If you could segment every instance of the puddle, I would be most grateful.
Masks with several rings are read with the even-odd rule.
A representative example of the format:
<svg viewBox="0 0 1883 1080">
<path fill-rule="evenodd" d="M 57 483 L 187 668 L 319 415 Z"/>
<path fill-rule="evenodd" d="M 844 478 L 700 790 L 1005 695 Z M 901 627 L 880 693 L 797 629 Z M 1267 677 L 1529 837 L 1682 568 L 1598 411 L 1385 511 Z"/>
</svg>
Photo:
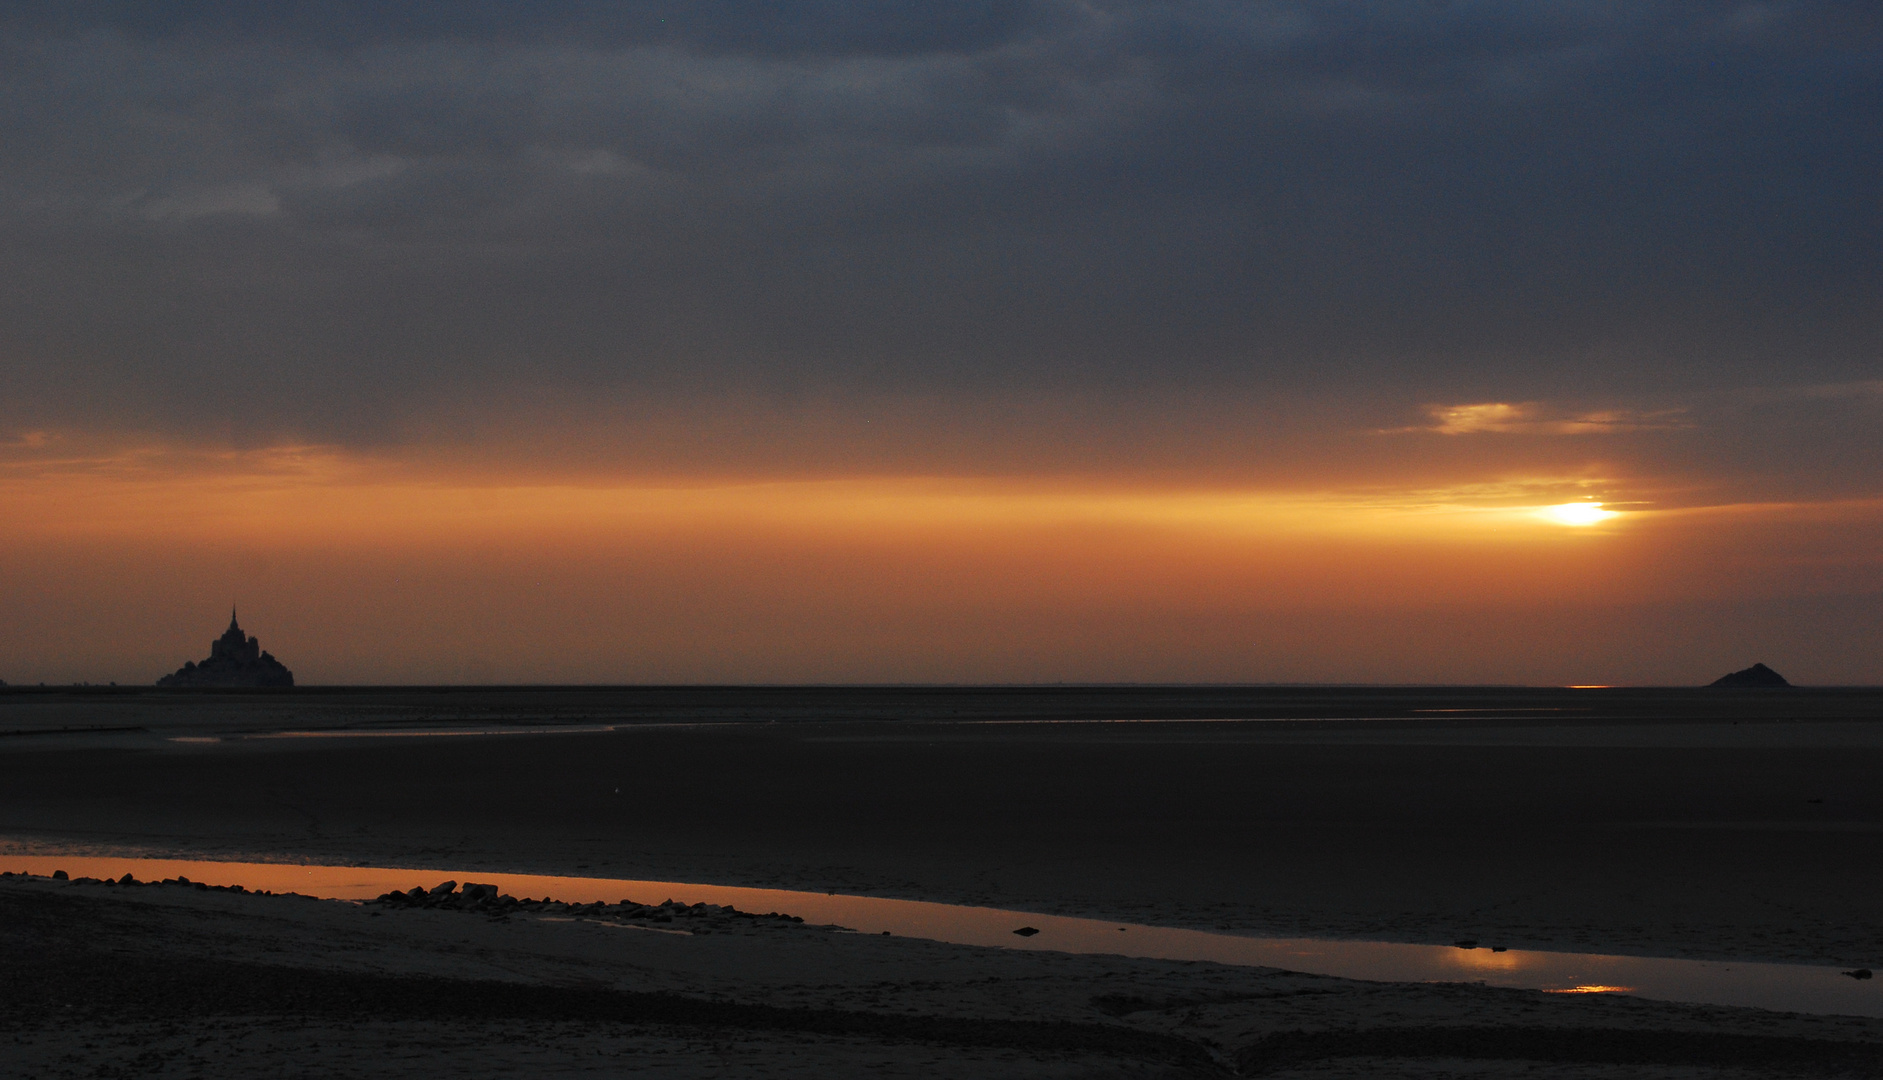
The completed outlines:
<svg viewBox="0 0 1883 1080">
<path fill-rule="evenodd" d="M 297 729 L 271 731 L 231 732 L 215 735 L 169 736 L 166 741 L 174 743 L 199 744 L 267 740 L 419 738 L 581 734 L 595 734 L 695 728 L 747 723 L 743 721 L 713 721 L 709 722 L 638 722 L 627 724 L 563 724 L 527 726 L 485 724 L 472 726 L 434 727 Z"/>
<path fill-rule="evenodd" d="M 1072 725 L 1237 724 L 1335 723 L 1408 719 L 1397 716 L 1283 716 L 1278 717 L 1134 718 L 1030 718 L 947 721 L 954 726 L 1048 726 Z"/>
<path fill-rule="evenodd" d="M 279 739 L 325 739 L 438 737 L 612 733 L 618 729 L 618 725 L 551 726 L 547 727 L 420 728 L 385 730 L 330 729 L 326 730 L 294 730 L 240 734 L 223 736 L 187 736 L 171 737 L 168 741 L 182 743 L 212 743 L 216 742 Z"/>
<path fill-rule="evenodd" d="M 789 913 L 815 924 L 835 924 L 867 934 L 889 934 L 958 944 L 1270 967 L 1355 979 L 1404 982 L 1468 982 L 1562 993 L 1625 993 L 1658 1000 L 1761 1008 L 1810 1013 L 1883 1017 L 1883 979 L 1856 981 L 1830 966 L 1709 961 L 1511 949 L 1471 948 L 1309 938 L 1268 938 L 966 906 L 859 896 L 672 882 L 464 871 L 50 855 L 0 855 L 0 869 L 46 875 L 60 869 L 75 877 L 161 879 L 181 876 L 206 883 L 348 900 L 370 899 L 391 890 L 433 886 L 446 879 L 494 884 L 509 895 L 577 902 L 618 901 L 728 904 L 745 911 Z M 1015 936 L 1020 927 L 1037 928 L 1036 935 Z"/>
</svg>

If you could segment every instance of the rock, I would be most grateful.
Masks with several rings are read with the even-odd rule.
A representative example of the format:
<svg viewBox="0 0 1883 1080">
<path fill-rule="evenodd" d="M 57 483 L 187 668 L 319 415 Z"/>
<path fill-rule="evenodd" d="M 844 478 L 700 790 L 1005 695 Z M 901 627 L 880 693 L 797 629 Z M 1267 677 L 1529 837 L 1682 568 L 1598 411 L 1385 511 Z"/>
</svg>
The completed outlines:
<svg viewBox="0 0 1883 1080">
<path fill-rule="evenodd" d="M 63 870 L 55 870 L 52 875 L 53 880 L 69 880 L 67 872 Z"/>
<path fill-rule="evenodd" d="M 1041 932 L 1038 929 L 1030 926 L 1024 926 L 1013 931 L 1013 934 L 1024 937 L 1031 937 Z"/>
<path fill-rule="evenodd" d="M 1840 973 L 1846 976 L 1858 980 L 1868 980 L 1873 978 L 1873 973 L 1870 969 L 1864 968 L 1860 968 L 1851 971 L 1847 971 Z"/>
<path fill-rule="evenodd" d="M 1718 688 L 1783 688 L 1792 686 L 1785 678 L 1762 663 L 1756 663 L 1751 667 L 1733 672 L 1714 681 L 1708 686 Z"/>
<path fill-rule="evenodd" d="M 1477 949 L 1479 942 L 1474 939 L 1462 939 L 1454 942 L 1455 947 L 1462 949 L 1468 950 Z"/>
<path fill-rule="evenodd" d="M 713 905 L 702 902 L 689 905 L 668 900 L 658 907 L 639 904 L 626 898 L 613 906 L 603 901 L 572 903 L 547 898 L 521 900 L 501 893 L 498 886 L 480 883 L 465 883 L 459 892 L 456 882 L 444 882 L 428 891 L 416 886 L 408 891 L 390 891 L 367 903 L 394 907 L 460 911 L 487 915 L 498 921 L 507 921 L 512 913 L 540 911 L 592 918 L 636 919 L 670 924 L 678 917 L 712 921 L 723 928 L 730 919 L 774 918 L 787 923 L 803 923 L 802 917 L 772 913 L 764 917 L 726 905 Z"/>
</svg>

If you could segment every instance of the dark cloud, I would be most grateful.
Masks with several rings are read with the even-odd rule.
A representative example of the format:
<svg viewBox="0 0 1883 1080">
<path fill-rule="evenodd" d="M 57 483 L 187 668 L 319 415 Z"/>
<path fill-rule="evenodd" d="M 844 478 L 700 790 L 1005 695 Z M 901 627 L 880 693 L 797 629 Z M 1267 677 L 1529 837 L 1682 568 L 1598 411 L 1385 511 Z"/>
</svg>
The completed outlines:
<svg viewBox="0 0 1883 1080">
<path fill-rule="evenodd" d="M 610 48 L 673 44 L 704 52 L 736 52 L 769 55 L 895 55 L 985 49 L 1050 18 L 1057 5 L 1001 0 L 966 0 L 941 6 L 905 0 L 814 0 L 783 4 L 768 0 L 694 0 L 686 3 L 612 2 L 602 0 L 400 0 L 212 0 L 184 5 L 155 5 L 132 0 L 83 4 L 24 1 L 10 6 L 0 23 L 21 31 L 64 34 L 103 29 L 156 40 L 205 35 L 275 39 L 330 49 L 354 49 L 446 39 L 485 43 L 504 43 L 539 39 Z"/>
<path fill-rule="evenodd" d="M 0 332 L 2 420 L 23 427 L 108 423 L 201 433 L 238 415 L 258 433 L 380 439 L 484 387 L 495 412 L 519 384 L 585 398 L 729 394 L 1108 395 L 1119 403 L 1195 388 L 1257 403 L 1276 391 L 1368 394 L 1418 408 L 1434 402 L 1573 400 L 1590 409 L 1630 408 L 1629 394 L 1850 381 L 1874 371 L 1879 351 L 1883 47 L 1873 5 L 1824 3 L 868 4 L 14 4 L 0 18 Z"/>
</svg>

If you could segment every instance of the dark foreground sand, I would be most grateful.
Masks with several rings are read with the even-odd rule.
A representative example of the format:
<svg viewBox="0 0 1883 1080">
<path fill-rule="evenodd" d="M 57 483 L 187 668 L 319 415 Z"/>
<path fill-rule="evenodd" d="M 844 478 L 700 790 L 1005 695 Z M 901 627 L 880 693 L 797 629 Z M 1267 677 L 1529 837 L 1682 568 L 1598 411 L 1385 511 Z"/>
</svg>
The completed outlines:
<svg viewBox="0 0 1883 1080">
<path fill-rule="evenodd" d="M 862 892 L 1184 925 L 1444 943 L 1468 937 L 1526 947 L 1883 967 L 1883 695 L 1868 692 L 1725 695 L 1694 692 L 1344 691 L 827 691 L 307 693 L 288 695 L 0 695 L 0 766 L 0 831 L 15 847 L 522 871 Z M 39 884 L 10 887 L 17 957 L 51 956 L 36 986 L 73 987 L 112 1003 L 63 1023 L 44 1010 L 15 1024 L 18 1052 L 84 1072 L 146 1052 L 215 1054 L 374 1075 L 439 1061 L 462 1072 L 809 1075 L 1156 1075 L 1160 1069 L 1257 1068 L 1265 1033 L 1382 1030 L 1376 1049 L 1413 1061 L 1394 1075 L 1505 1075 L 1477 1053 L 1543 1061 L 1535 1075 L 1704 1075 L 1730 1058 L 1760 1076 L 1780 1067 L 1692 1035 L 1578 1037 L 1567 1050 L 1530 1029 L 1562 1027 L 1877 1039 L 1876 1025 L 1464 988 L 1357 984 L 1196 965 L 992 952 L 807 931 L 665 939 L 647 932 L 426 912 L 366 914 L 340 904 Z M 998 1034 L 666 1013 L 626 1025 L 609 1009 L 653 1008 L 604 995 L 559 1021 L 518 997 L 444 1013 L 411 1002 L 488 1000 L 484 989 L 328 983 L 313 999 L 190 997 L 206 1006 L 164 1013 L 165 980 L 204 972 L 214 985 L 290 986 L 309 963 L 378 978 L 421 973 L 957 1022 Z M 575 727 L 634 724 L 608 733 L 408 738 L 257 738 L 290 729 L 384 731 L 443 726 Z M 1378 1069 L 1294 1036 L 1304 1075 L 1373 1075 Z M 1318 717 L 1259 723 L 1055 724 L 965 722 L 1089 718 Z M 987 1022 L 997 1018 L 1096 1024 L 1071 1046 Z M 1775 1058 L 1801 1068 L 1863 1068 L 1789 1042 Z M 1126 1046 L 1104 1041 L 1123 1029 L 1184 1041 Z M 123 929 L 94 940 L 74 929 L 103 919 Z M 368 1022 L 342 1005 L 375 1002 Z"/>
<path fill-rule="evenodd" d="M 236 894 L 181 885 L 123 885 L 0 878 L 1 1062 L 9 1076 L 367 1076 L 451 1075 L 1033 1077 L 1281 1076 L 1481 1076 L 1631 1077 L 1876 1075 L 1883 1067 L 1883 1021 L 1806 1017 L 1462 986 L 1371 984 L 1257 969 L 956 947 L 704 911 L 647 929 L 597 915 L 539 910 L 500 915 Z"/>
</svg>

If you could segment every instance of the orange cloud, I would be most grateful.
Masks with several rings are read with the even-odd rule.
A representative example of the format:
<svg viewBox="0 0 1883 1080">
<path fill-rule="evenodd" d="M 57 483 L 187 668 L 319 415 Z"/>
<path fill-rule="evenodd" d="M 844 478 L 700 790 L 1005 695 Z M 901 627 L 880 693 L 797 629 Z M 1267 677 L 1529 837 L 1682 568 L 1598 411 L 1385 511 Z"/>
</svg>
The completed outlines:
<svg viewBox="0 0 1883 1080">
<path fill-rule="evenodd" d="M 367 458 L 317 446 L 207 452 L 159 448 L 41 458 L 0 468 L 0 495 L 13 509 L 22 534 L 169 536 L 307 540 L 320 537 L 383 541 L 398 537 L 584 533 L 657 528 L 948 534 L 1049 529 L 1124 529 L 1247 538 L 1355 536 L 1415 541 L 1501 542 L 1532 528 L 1537 509 L 1608 492 L 1612 482 L 1589 478 L 1539 477 L 1438 487 L 1276 490 L 1059 478 L 864 476 L 803 480 L 699 481 L 510 479 L 481 481 L 443 468 Z"/>
<path fill-rule="evenodd" d="M 1584 435 L 1646 430 L 1666 430 L 1687 426 L 1681 419 L 1683 410 L 1665 410 L 1646 412 L 1624 409 L 1603 410 L 1563 415 L 1538 402 L 1508 403 L 1500 402 L 1426 406 L 1433 423 L 1429 426 L 1402 430 L 1424 431 L 1448 435 L 1492 433 L 1547 435 Z"/>
</svg>

